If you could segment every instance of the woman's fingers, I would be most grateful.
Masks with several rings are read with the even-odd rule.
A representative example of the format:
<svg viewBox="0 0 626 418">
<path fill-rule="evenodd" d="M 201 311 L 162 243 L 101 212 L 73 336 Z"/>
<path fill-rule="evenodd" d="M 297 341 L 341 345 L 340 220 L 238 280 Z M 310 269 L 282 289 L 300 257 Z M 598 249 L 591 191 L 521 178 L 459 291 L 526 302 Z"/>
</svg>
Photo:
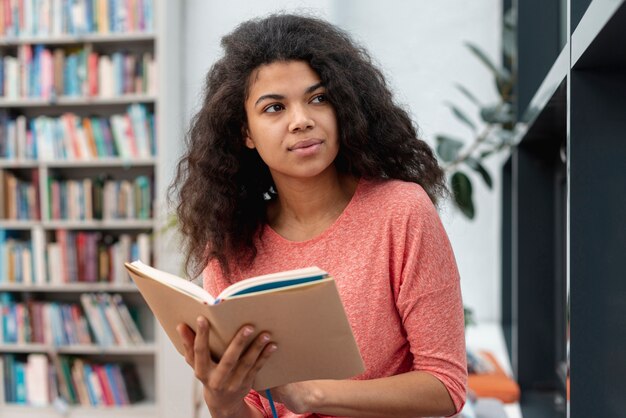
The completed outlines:
<svg viewBox="0 0 626 418">
<path fill-rule="evenodd" d="M 211 357 L 209 347 L 209 324 L 205 317 L 197 317 L 197 334 L 193 345 L 194 365 L 194 370 L 196 378 L 206 385 L 209 377 L 209 370 L 211 366 Z"/>
<path fill-rule="evenodd" d="M 181 323 L 177 326 L 177 330 L 183 341 L 183 345 L 185 353 L 184 356 L 187 363 L 192 367 L 194 367 L 194 350 L 193 350 L 195 339 L 195 333 L 187 324 Z"/>
<path fill-rule="evenodd" d="M 211 358 L 209 346 L 210 326 L 205 317 L 197 317 L 197 332 L 194 332 L 187 324 L 178 324 L 177 330 L 183 341 L 185 361 L 193 368 L 196 378 L 214 391 L 220 391 L 225 389 L 235 391 L 244 386 L 250 387 L 255 377 L 271 355 L 277 348 L 276 344 L 271 342 L 270 334 L 263 332 L 254 338 L 254 328 L 249 325 L 242 327 L 234 337 L 221 359 L 217 365 Z"/>
<path fill-rule="evenodd" d="M 226 382 L 230 381 L 233 373 L 238 367 L 242 355 L 250 345 L 254 338 L 254 328 L 250 325 L 244 325 L 238 332 L 230 343 L 216 367 L 213 371 L 211 378 L 212 384 L 216 386 L 223 386 Z"/>
<path fill-rule="evenodd" d="M 253 353 L 251 349 L 246 355 L 250 355 L 255 358 L 254 365 L 247 370 L 243 369 L 241 371 L 241 384 L 248 386 L 252 386 L 254 379 L 256 375 L 259 371 L 265 364 L 269 358 L 277 349 L 277 345 L 273 342 L 269 343 L 265 342 L 260 352 L 256 354 L 256 358 Z"/>
<path fill-rule="evenodd" d="M 255 338 L 247 349 L 241 356 L 237 366 L 233 371 L 231 381 L 233 385 L 241 385 L 244 381 L 249 373 L 255 366 L 261 354 L 270 341 L 270 336 L 267 332 L 263 332 Z"/>
</svg>

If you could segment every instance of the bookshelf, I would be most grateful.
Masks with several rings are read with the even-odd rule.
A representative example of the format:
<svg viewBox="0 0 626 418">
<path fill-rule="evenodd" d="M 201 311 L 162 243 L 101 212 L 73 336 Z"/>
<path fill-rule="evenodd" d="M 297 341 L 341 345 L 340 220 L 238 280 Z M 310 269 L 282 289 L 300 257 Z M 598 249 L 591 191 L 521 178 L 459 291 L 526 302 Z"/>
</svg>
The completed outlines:
<svg viewBox="0 0 626 418">
<path fill-rule="evenodd" d="M 527 122 L 517 139 L 517 147 L 503 168 L 505 211 L 503 215 L 503 288 L 509 291 L 503 298 L 503 316 L 514 372 L 522 390 L 521 409 L 525 417 L 553 417 L 620 416 L 626 405 L 623 395 L 626 389 L 622 378 L 626 369 L 623 348 L 626 344 L 626 333 L 623 323 L 626 312 L 623 297 L 626 292 L 622 263 L 626 242 L 624 217 L 626 180 L 623 160 L 626 151 L 624 110 L 626 106 L 626 59 L 619 52 L 625 40 L 626 0 L 568 0 L 559 3 L 529 0 L 517 3 L 518 13 L 519 80 L 517 109 Z M 565 22 L 566 27 L 559 30 L 557 22 Z"/>
<path fill-rule="evenodd" d="M 129 417 L 160 416 L 163 412 L 164 400 L 163 337 L 147 306 L 126 274 L 118 274 L 120 262 L 142 254 L 159 267 L 163 245 L 157 233 L 165 216 L 162 202 L 173 164 L 172 142 L 162 140 L 180 134 L 178 87 L 164 81 L 178 72 L 179 4 L 163 0 L 141 0 L 125 2 L 114 0 L 76 0 L 70 13 L 53 9 L 64 2 L 44 0 L 42 9 L 51 11 L 48 18 L 18 10 L 22 33 L 10 26 L 12 20 L 0 12 L 0 52 L 2 63 L 0 97 L 0 253 L 0 291 L 6 307 L 26 306 L 31 323 L 37 314 L 30 310 L 36 303 L 44 313 L 74 309 L 81 313 L 91 336 L 90 343 L 49 341 L 21 335 L 18 341 L 7 341 L 7 334 L 0 333 L 0 372 L 5 376 L 8 355 L 17 363 L 46 357 L 62 396 L 58 359 L 83 359 L 96 377 L 85 374 L 85 390 L 103 390 L 103 394 L 88 394 L 86 402 L 53 399 L 41 406 L 6 401 L 6 379 L 0 379 L 0 416 L 21 417 Z M 85 294 L 99 301 L 100 295 L 117 295 L 142 337 L 142 342 L 121 341 L 130 338 L 120 307 L 104 300 L 93 315 L 106 312 L 100 326 L 108 321 L 108 343 L 99 342 L 84 301 Z M 128 397 L 135 386 L 142 387 L 142 399 L 122 399 L 121 390 L 126 386 Z M 109 19 L 109 31 L 98 30 L 107 24 L 102 19 L 103 6 Z M 133 370 L 136 383 L 127 380 L 125 366 Z M 17 60 L 20 73 L 9 73 Z M 63 67 L 63 81 L 56 76 Z M 55 320 L 45 319 L 52 329 Z M 53 23 L 61 15 L 62 25 Z M 61 315 L 63 328 L 68 326 Z"/>
</svg>

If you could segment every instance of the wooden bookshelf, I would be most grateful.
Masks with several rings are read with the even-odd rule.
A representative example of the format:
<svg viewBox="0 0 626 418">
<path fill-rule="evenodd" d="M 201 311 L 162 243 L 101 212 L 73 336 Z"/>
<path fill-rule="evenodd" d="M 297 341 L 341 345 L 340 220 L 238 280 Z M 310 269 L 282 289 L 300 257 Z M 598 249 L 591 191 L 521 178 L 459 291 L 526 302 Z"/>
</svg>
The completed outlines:
<svg viewBox="0 0 626 418">
<path fill-rule="evenodd" d="M 58 356 L 83 358 L 90 361 L 116 364 L 121 362 L 134 364 L 146 398 L 135 404 L 120 406 L 92 406 L 70 405 L 58 401 L 46 407 L 13 404 L 6 401 L 3 384 L 0 385 L 0 416 L 20 417 L 35 416 L 46 418 L 62 416 L 76 418 L 161 416 L 165 386 L 161 381 L 166 378 L 161 369 L 162 337 L 156 322 L 132 283 L 47 283 L 48 263 L 59 262 L 46 257 L 46 245 L 55 241 L 56 231 L 63 230 L 69 233 L 96 233 L 117 238 L 126 233 L 134 240 L 138 234 L 151 234 L 151 263 L 160 264 L 158 235 L 164 208 L 155 202 L 163 199 L 171 169 L 161 163 L 171 145 L 161 139 L 169 134 L 170 141 L 180 123 L 177 119 L 178 88 L 163 81 L 175 71 L 166 58 L 179 35 L 169 33 L 180 29 L 177 19 L 179 4 L 162 0 L 153 0 L 154 29 L 147 32 L 108 33 L 44 36 L 0 36 L 0 50 L 3 56 L 16 56 L 18 49 L 30 45 L 40 45 L 51 50 L 57 48 L 69 51 L 87 46 L 99 54 L 109 56 L 118 51 L 133 54 L 149 53 L 153 57 L 156 70 L 155 92 L 129 93 L 113 96 L 54 94 L 47 98 L 25 97 L 5 98 L 0 90 L 0 111 L 12 118 L 23 115 L 29 120 L 42 116 L 57 118 L 66 113 L 72 113 L 81 118 L 94 117 L 105 118 L 124 113 L 130 105 L 141 104 L 149 115 L 155 115 L 153 129 L 156 133 L 153 155 L 129 157 L 98 156 L 84 159 L 47 159 L 0 156 L 0 170 L 19 174 L 29 181 L 38 183 L 39 219 L 10 219 L 0 217 L 0 232 L 4 231 L 6 236 L 28 241 L 36 234 L 43 238 L 32 251 L 32 260 L 44 260 L 45 265 L 38 269 L 43 272 L 43 283 L 14 283 L 2 277 L 4 270 L 0 269 L 0 294 L 10 293 L 17 302 L 30 298 L 43 302 L 80 303 L 81 294 L 120 294 L 126 304 L 138 311 L 139 326 L 145 340 L 144 344 L 103 346 L 95 344 L 63 345 L 3 342 L 0 337 L 0 357 L 9 354 L 23 360 L 30 354 L 48 354 L 51 359 Z M 52 219 L 48 216 L 51 197 L 47 188 L 48 179 L 55 177 L 74 180 L 92 177 L 98 174 L 107 174 L 117 180 L 130 180 L 143 174 L 151 179 L 151 215 L 146 219 L 104 219 L 82 220 Z"/>
</svg>

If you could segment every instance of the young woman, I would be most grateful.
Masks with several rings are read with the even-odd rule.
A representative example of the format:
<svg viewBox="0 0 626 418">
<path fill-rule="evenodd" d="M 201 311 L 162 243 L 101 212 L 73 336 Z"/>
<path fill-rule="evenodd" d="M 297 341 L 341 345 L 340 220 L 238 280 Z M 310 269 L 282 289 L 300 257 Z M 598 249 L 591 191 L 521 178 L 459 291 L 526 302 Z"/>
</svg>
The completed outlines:
<svg viewBox="0 0 626 418">
<path fill-rule="evenodd" d="M 188 256 L 187 267 L 194 274 L 203 270 L 205 286 L 213 295 L 242 278 L 315 265 L 329 272 L 335 279 L 367 370 L 352 380 L 322 380 L 299 382 L 271 389 L 280 417 L 330 416 L 381 417 L 452 416 L 465 404 L 466 367 L 462 305 L 458 273 L 451 247 L 434 206 L 446 191 L 443 174 L 428 145 L 417 138 L 416 130 L 406 112 L 395 104 L 385 81 L 365 51 L 354 44 L 345 32 L 320 19 L 282 14 L 243 23 L 221 41 L 225 54 L 208 72 L 203 105 L 193 121 L 188 136 L 188 147 L 172 187 L 178 202 L 178 214 Z M 246 325 L 238 333 L 219 362 L 212 361 L 206 345 L 212 334 L 205 318 L 198 318 L 198 336 L 182 323 L 178 329 L 186 342 L 186 360 L 204 386 L 204 398 L 213 418 L 272 416 L 268 401 L 250 388 L 255 375 L 274 351 L 280 350 L 269 332 Z"/>
</svg>

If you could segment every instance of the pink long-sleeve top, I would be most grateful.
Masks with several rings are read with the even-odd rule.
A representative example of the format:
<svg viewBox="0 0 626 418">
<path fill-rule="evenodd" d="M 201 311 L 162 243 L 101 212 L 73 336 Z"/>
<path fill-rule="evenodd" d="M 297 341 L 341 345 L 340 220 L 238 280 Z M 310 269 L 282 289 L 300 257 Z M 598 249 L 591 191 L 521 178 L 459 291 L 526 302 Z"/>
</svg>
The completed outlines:
<svg viewBox="0 0 626 418">
<path fill-rule="evenodd" d="M 395 180 L 375 181 L 361 179 L 351 200 L 343 212 L 329 228 L 314 238 L 301 242 L 288 241 L 266 225 L 256 244 L 259 252 L 250 268 L 235 267 L 229 277 L 225 277 L 216 262 L 209 263 L 204 272 L 204 286 L 214 296 L 229 285 L 244 278 L 315 265 L 330 273 L 335 280 L 350 323 L 367 370 L 354 379 L 373 379 L 414 371 L 427 372 L 439 379 L 446 386 L 458 413 L 465 402 L 467 376 L 463 312 L 458 271 L 451 246 L 436 210 L 425 191 L 417 184 Z M 269 402 L 252 390 L 246 399 L 268 417 L 272 417 Z M 279 416 L 285 418 L 318 417 L 316 414 L 296 415 L 277 402 Z"/>
</svg>

